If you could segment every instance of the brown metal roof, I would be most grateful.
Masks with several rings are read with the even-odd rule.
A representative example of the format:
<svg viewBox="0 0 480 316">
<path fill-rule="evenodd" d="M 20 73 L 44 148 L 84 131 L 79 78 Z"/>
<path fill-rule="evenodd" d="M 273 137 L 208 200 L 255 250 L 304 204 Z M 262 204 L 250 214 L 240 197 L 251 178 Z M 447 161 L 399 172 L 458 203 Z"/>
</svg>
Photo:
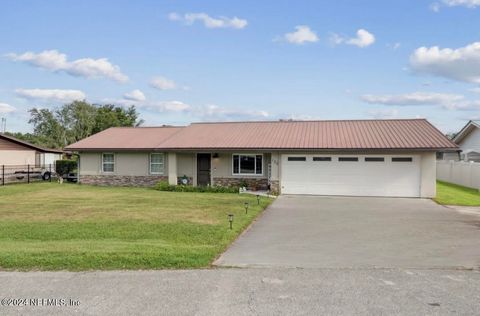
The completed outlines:
<svg viewBox="0 0 480 316">
<path fill-rule="evenodd" d="M 27 142 L 5 134 L 1 133 L 0 134 L 0 139 L 4 139 L 13 143 L 38 151 L 46 153 L 61 153 L 65 152 L 63 150 L 46 148 L 32 144 Z"/>
<path fill-rule="evenodd" d="M 148 148 L 162 150 L 215 150 L 230 149 L 247 150 L 251 149 L 306 150 L 313 150 L 336 149 L 340 150 L 367 149 L 398 149 L 455 150 L 459 148 L 425 119 L 404 119 L 402 120 L 356 120 L 334 121 L 279 121 L 245 122 L 197 123 L 181 128 L 114 128 L 95 135 L 70 146 L 66 149 L 127 149 Z"/>
<path fill-rule="evenodd" d="M 71 150 L 132 150 L 145 149 L 154 150 L 160 147 L 160 144 L 180 130 L 183 127 L 113 127 L 100 132 L 68 146 L 64 149 Z"/>
</svg>

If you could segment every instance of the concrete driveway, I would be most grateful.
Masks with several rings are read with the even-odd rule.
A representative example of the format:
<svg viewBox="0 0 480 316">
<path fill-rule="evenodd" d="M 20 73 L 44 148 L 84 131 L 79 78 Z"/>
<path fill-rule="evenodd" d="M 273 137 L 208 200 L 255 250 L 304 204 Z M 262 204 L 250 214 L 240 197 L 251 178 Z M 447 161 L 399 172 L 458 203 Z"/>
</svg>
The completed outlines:
<svg viewBox="0 0 480 316">
<path fill-rule="evenodd" d="M 283 267 L 324 268 L 478 268 L 480 264 L 480 216 L 462 213 L 436 204 L 430 200 L 423 199 L 301 196 L 280 196 L 265 212 L 214 264 L 222 266 L 253 267 L 260 266 Z"/>
</svg>

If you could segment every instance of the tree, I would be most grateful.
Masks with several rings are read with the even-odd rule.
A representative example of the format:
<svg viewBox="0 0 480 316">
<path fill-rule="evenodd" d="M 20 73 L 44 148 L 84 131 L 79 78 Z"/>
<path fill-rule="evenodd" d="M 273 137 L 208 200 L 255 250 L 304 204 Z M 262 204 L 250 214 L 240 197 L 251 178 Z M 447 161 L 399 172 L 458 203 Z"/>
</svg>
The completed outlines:
<svg viewBox="0 0 480 316">
<path fill-rule="evenodd" d="M 52 110 L 33 108 L 29 111 L 31 116 L 29 122 L 34 127 L 34 131 L 33 135 L 25 134 L 18 138 L 23 139 L 27 138 L 33 139 L 33 143 L 47 147 L 54 148 L 61 148 L 94 134 L 111 127 L 132 126 L 138 126 L 144 122 L 138 119 L 139 114 L 134 106 L 125 109 L 121 107 L 109 104 L 107 105 L 98 105 L 90 104 L 85 101 L 75 101 Z"/>
<path fill-rule="evenodd" d="M 142 124 L 144 120 L 138 120 L 138 114 L 135 107 L 133 105 L 125 110 L 124 108 L 116 107 L 110 104 L 106 105 L 102 105 L 97 108 L 97 114 L 95 118 L 95 122 L 93 130 L 93 133 L 97 133 L 110 127 L 133 126 L 138 126 Z"/>
<path fill-rule="evenodd" d="M 66 132 L 64 127 L 55 116 L 54 112 L 48 109 L 40 109 L 34 108 L 29 111 L 31 117 L 29 121 L 30 124 L 33 124 L 34 128 L 34 135 L 40 139 L 45 143 L 41 144 L 47 147 L 59 148 L 63 147 L 66 142 Z"/>
</svg>

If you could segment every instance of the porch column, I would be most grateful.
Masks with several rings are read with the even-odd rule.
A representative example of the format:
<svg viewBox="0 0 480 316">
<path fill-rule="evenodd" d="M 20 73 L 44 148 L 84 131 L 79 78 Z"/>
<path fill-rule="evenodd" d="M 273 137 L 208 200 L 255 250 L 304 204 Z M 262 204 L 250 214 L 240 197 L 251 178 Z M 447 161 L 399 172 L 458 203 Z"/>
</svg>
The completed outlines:
<svg viewBox="0 0 480 316">
<path fill-rule="evenodd" d="M 279 194 L 280 192 L 280 158 L 281 158 L 279 153 L 278 152 L 274 152 L 272 153 L 271 154 L 271 163 L 270 161 L 271 166 L 270 183 L 270 188 L 273 194 Z"/>
<path fill-rule="evenodd" d="M 169 152 L 168 155 L 168 181 L 170 185 L 177 185 L 178 180 L 177 175 L 177 164 L 176 153 Z"/>
</svg>

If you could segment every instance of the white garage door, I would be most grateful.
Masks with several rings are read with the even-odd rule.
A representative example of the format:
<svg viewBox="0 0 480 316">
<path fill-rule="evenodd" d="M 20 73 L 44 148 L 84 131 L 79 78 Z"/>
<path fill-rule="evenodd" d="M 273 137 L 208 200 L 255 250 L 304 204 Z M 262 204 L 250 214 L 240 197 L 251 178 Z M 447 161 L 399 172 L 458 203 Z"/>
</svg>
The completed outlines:
<svg viewBox="0 0 480 316">
<path fill-rule="evenodd" d="M 293 155 L 282 155 L 281 168 L 281 189 L 283 194 L 341 195 L 350 196 L 378 196 L 401 197 L 418 197 L 420 192 L 420 156 L 412 155 L 337 155 L 313 154 L 303 155 L 297 154 Z"/>
</svg>

